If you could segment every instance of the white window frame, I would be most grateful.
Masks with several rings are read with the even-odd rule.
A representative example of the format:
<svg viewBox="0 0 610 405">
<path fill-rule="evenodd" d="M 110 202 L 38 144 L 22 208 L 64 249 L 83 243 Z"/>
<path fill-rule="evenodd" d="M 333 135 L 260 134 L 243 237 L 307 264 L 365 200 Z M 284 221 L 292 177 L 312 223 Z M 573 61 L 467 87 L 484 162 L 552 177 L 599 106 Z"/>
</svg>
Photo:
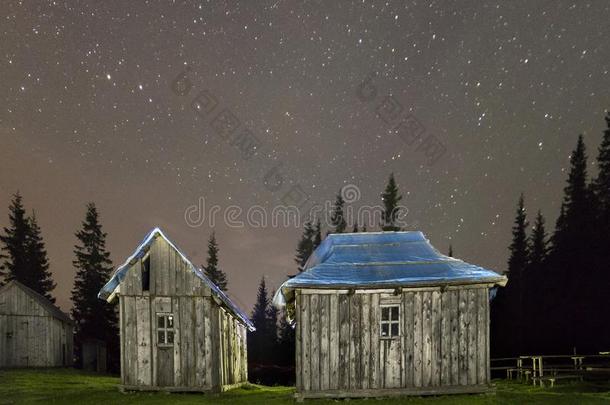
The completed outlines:
<svg viewBox="0 0 610 405">
<path fill-rule="evenodd" d="M 173 322 L 175 321 L 173 313 L 165 312 L 157 312 L 156 315 L 156 324 L 155 322 L 156 327 L 157 335 L 156 333 L 157 339 L 157 345 L 161 347 L 173 347 L 175 339 L 175 331 Z M 172 342 L 168 344 L 168 332 L 171 332 L 173 336 Z M 168 317 L 172 317 L 173 321 L 171 327 L 168 327 Z M 163 342 L 159 341 L 159 332 L 163 332 Z M 163 327 L 159 327 L 159 320 L 161 317 L 164 321 L 163 322 Z"/>
<path fill-rule="evenodd" d="M 379 334 L 381 339 L 392 339 L 399 338 L 401 333 L 401 329 L 400 325 L 401 321 L 401 305 L 397 304 L 384 304 L 380 306 L 380 315 Z M 398 315 L 398 319 L 392 319 L 392 308 L 397 308 Z M 383 321 L 383 313 L 386 308 L 388 309 L 388 319 Z M 387 324 L 388 331 L 388 335 L 383 335 L 383 326 Z M 392 334 L 392 325 L 397 325 L 397 334 Z"/>
</svg>

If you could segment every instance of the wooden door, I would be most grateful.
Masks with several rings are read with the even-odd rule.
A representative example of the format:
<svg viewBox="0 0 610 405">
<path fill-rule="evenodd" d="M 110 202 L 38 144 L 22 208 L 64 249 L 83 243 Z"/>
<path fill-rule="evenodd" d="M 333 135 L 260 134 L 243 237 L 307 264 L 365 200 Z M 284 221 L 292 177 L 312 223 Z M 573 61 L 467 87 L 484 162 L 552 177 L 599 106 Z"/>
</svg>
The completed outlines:
<svg viewBox="0 0 610 405">
<path fill-rule="evenodd" d="M 380 348 L 381 352 L 380 355 L 380 359 L 382 366 L 382 379 L 383 388 L 401 388 L 401 357 L 402 352 L 401 347 L 401 338 L 394 338 L 392 339 L 381 339 L 380 342 L 381 343 Z"/>
<path fill-rule="evenodd" d="M 157 352 L 157 358 L 158 362 L 157 369 L 157 382 L 159 386 L 164 387 L 170 387 L 174 385 L 174 352 L 173 347 L 158 347 Z"/>
</svg>

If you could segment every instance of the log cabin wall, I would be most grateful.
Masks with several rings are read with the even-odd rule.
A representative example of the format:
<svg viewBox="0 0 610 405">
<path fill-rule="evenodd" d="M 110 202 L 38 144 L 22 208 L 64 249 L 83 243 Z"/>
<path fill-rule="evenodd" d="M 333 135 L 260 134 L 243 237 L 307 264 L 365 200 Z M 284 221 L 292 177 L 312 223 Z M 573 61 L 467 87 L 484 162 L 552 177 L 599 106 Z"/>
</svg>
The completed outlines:
<svg viewBox="0 0 610 405">
<path fill-rule="evenodd" d="M 235 369 L 246 370 L 245 343 L 245 327 L 231 314 L 221 307 L 208 286 L 194 274 L 180 255 L 162 238 L 158 237 L 152 244 L 148 253 L 150 260 L 150 277 L 148 291 L 143 290 L 142 276 L 143 258 L 135 261 L 120 284 L 119 300 L 120 304 L 121 348 L 121 377 L 123 386 L 134 389 L 152 387 L 181 390 L 220 391 L 230 385 L 247 382 L 247 373 L 233 373 Z M 159 342 L 158 317 L 163 314 L 171 314 L 173 322 L 173 344 L 163 344 Z"/>
<path fill-rule="evenodd" d="M 5 287 L 0 295 L 0 368 L 7 367 L 60 367 L 71 366 L 73 362 L 73 324 L 56 318 L 42 305 L 38 301 L 15 284 Z"/>
<path fill-rule="evenodd" d="M 466 393 L 470 387 L 487 386 L 490 380 L 489 369 L 489 307 L 487 286 L 456 287 L 419 289 L 405 289 L 397 295 L 366 290 L 349 294 L 346 290 L 316 290 L 300 289 L 296 291 L 296 344 L 297 393 L 336 393 L 341 396 L 350 393 L 399 390 L 432 393 L 443 393 L 453 386 Z M 399 305 L 399 335 L 393 339 L 380 336 L 381 307 Z"/>
</svg>

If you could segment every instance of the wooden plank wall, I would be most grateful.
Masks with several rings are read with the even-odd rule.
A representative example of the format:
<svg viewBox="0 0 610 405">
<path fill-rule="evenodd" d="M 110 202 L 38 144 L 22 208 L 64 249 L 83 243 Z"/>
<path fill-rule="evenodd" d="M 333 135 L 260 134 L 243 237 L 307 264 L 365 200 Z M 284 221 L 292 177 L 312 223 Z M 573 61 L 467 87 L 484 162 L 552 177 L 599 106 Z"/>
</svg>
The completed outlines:
<svg viewBox="0 0 610 405">
<path fill-rule="evenodd" d="M 227 313 L 211 295 L 210 289 L 191 271 L 178 253 L 160 237 L 150 247 L 150 291 L 142 291 L 141 260 L 134 262 L 122 281 L 120 288 L 121 354 L 121 372 L 123 384 L 129 386 L 159 386 L 160 361 L 171 363 L 174 388 L 199 388 L 203 390 L 219 389 L 223 386 L 247 381 L 246 333 L 244 325 L 238 322 L 232 314 Z M 159 349 L 157 339 L 157 313 L 172 313 L 174 317 L 174 349 Z M 173 350 L 169 355 L 166 350 Z M 171 355 L 171 361 L 166 359 Z"/>
<path fill-rule="evenodd" d="M 350 391 L 393 388 L 429 388 L 460 385 L 465 386 L 489 384 L 488 363 L 488 326 L 489 308 L 487 287 L 472 287 L 462 288 L 404 290 L 399 296 L 384 293 L 358 292 L 353 293 L 298 290 L 296 295 L 297 387 L 297 392 Z M 381 305 L 400 304 L 400 337 L 393 339 L 380 338 Z"/>
<path fill-rule="evenodd" d="M 14 285 L 4 290 L 0 298 L 0 367 L 51 367 L 72 366 L 73 340 L 72 325 L 51 316 L 43 306 L 18 287 Z"/>
</svg>

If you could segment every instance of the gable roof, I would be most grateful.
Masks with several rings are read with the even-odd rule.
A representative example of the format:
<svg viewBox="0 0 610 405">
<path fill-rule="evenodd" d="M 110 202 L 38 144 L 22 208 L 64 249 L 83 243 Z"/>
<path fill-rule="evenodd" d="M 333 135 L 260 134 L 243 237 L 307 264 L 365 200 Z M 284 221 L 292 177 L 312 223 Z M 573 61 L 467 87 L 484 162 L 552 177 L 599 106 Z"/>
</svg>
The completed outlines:
<svg viewBox="0 0 610 405">
<path fill-rule="evenodd" d="M 364 233 L 330 234 L 311 255 L 304 267 L 304 271 L 283 283 L 278 290 L 274 299 L 275 305 L 282 305 L 292 297 L 292 291 L 296 288 L 387 288 L 466 284 L 492 284 L 505 285 L 507 281 L 506 277 L 487 269 L 441 254 L 431 245 L 422 232 L 416 231 L 408 232 L 370 232 Z"/>
<path fill-rule="evenodd" d="M 117 289 L 124 278 L 126 273 L 131 267 L 134 261 L 140 259 L 145 255 L 157 236 L 163 238 L 181 257 L 191 271 L 205 284 L 211 289 L 212 294 L 220 300 L 228 310 L 246 325 L 250 331 L 255 331 L 254 326 L 246 314 L 240 310 L 221 289 L 212 282 L 204 273 L 202 269 L 195 266 L 165 235 L 158 227 L 150 231 L 131 256 L 120 266 L 115 270 L 111 278 L 103 287 L 98 294 L 98 298 L 106 300 L 109 302 L 113 300 Z"/>
<path fill-rule="evenodd" d="M 43 307 L 50 315 L 59 320 L 65 322 L 69 323 L 73 323 L 73 321 L 67 314 L 62 311 L 50 301 L 45 297 L 27 286 L 16 280 L 12 280 L 0 288 L 0 294 L 6 291 L 12 287 L 18 288 Z"/>
</svg>

